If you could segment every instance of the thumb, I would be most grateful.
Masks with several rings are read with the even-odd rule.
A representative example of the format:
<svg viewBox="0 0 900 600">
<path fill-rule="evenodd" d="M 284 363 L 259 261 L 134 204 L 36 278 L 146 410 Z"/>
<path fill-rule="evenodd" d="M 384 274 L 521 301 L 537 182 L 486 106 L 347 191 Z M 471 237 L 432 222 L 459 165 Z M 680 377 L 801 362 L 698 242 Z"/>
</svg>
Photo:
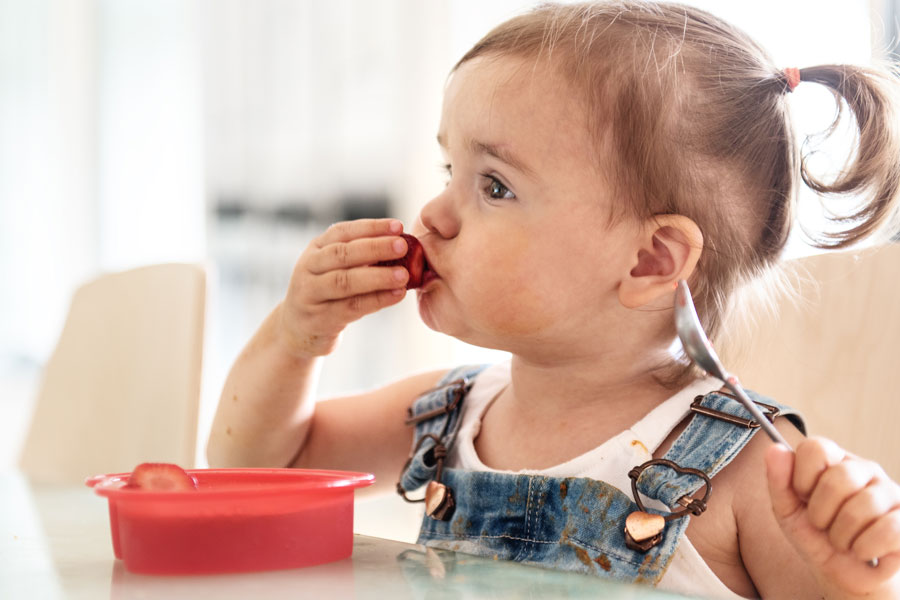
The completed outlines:
<svg viewBox="0 0 900 600">
<path fill-rule="evenodd" d="M 769 491 L 775 516 L 780 521 L 790 516 L 805 505 L 796 494 L 792 486 L 792 482 L 795 456 L 793 452 L 782 444 L 776 443 L 767 448 L 765 458 Z"/>
</svg>

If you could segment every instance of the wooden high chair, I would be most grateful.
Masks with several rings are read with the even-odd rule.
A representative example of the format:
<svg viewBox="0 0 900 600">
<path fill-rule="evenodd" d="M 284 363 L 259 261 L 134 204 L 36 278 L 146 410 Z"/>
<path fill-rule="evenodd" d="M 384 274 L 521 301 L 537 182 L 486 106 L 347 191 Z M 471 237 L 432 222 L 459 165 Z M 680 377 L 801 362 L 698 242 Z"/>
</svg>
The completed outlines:
<svg viewBox="0 0 900 600">
<path fill-rule="evenodd" d="M 799 409 L 805 417 L 811 434 L 828 437 L 860 456 L 877 460 L 895 480 L 900 479 L 900 435 L 896 432 L 900 419 L 900 390 L 893 376 L 900 374 L 900 300 L 900 242 L 881 248 L 839 253 L 830 252 L 796 260 L 793 269 L 799 282 L 800 298 L 782 299 L 777 317 L 763 317 L 745 341 L 750 347 L 742 348 L 733 365 L 725 364 L 749 388 Z"/>
<path fill-rule="evenodd" d="M 205 273 L 202 267 L 189 264 L 160 264 L 102 276 L 80 287 L 75 293 L 58 345 L 45 367 L 30 428 L 20 459 L 20 468 L 34 482 L 77 483 L 94 474 L 130 471 L 139 462 L 172 462 L 188 468 L 194 464 L 197 430 L 205 306 Z"/>
</svg>

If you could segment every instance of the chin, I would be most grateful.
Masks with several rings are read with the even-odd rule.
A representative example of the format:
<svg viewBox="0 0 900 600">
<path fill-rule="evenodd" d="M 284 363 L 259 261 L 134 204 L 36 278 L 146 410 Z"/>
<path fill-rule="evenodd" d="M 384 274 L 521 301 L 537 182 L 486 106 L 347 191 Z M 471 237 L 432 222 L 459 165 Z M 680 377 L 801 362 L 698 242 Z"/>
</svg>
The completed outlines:
<svg viewBox="0 0 900 600">
<path fill-rule="evenodd" d="M 419 315 L 424 324 L 432 330 L 443 333 L 434 314 L 433 307 L 433 300 L 428 292 L 424 292 L 420 290 L 417 293 L 417 306 Z"/>
<path fill-rule="evenodd" d="M 454 338 L 464 343 L 480 347 L 498 350 L 508 350 L 500 345 L 495 336 L 486 336 L 471 328 L 469 323 L 464 319 L 460 322 L 459 318 L 454 312 L 448 320 L 446 313 L 441 319 L 441 311 L 436 307 L 434 297 L 429 298 L 429 293 L 418 292 L 418 309 L 421 320 L 431 330 Z"/>
<path fill-rule="evenodd" d="M 464 322 L 462 327 L 459 327 L 459 319 L 454 313 L 450 313 L 448 318 L 446 301 L 442 306 L 438 306 L 438 300 L 435 295 L 427 291 L 420 291 L 417 294 L 417 306 L 420 318 L 425 325 L 431 330 L 465 341 L 464 334 L 467 329 Z"/>
</svg>

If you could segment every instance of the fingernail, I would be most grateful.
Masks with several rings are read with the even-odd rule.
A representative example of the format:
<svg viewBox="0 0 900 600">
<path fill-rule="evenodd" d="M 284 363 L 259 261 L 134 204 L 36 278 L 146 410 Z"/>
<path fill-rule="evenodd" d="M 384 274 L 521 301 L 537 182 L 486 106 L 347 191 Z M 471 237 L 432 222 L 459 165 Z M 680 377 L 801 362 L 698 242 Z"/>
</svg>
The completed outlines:
<svg viewBox="0 0 900 600">
<path fill-rule="evenodd" d="M 392 290 L 391 291 L 394 296 L 400 296 L 404 294 L 406 289 L 402 288 L 396 288 Z"/>
<path fill-rule="evenodd" d="M 393 270 L 393 275 L 395 280 L 399 281 L 403 281 L 406 277 L 406 273 L 404 268 L 400 268 Z"/>
<path fill-rule="evenodd" d="M 406 249 L 405 243 L 402 239 L 398 239 L 393 242 L 392 246 L 395 253 L 400 254 L 404 253 Z"/>
<path fill-rule="evenodd" d="M 391 232 L 393 233 L 397 233 L 401 232 L 403 227 L 401 222 L 399 221 L 391 221 L 389 227 Z"/>
</svg>

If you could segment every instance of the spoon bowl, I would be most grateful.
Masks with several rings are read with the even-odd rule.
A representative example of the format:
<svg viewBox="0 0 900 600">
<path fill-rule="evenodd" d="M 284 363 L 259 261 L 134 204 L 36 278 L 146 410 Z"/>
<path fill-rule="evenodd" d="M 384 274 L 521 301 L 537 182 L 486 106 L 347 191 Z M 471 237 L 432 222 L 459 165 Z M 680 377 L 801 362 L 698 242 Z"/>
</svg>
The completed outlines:
<svg viewBox="0 0 900 600">
<path fill-rule="evenodd" d="M 674 313 L 677 332 L 687 355 L 704 371 L 722 381 L 725 385 L 751 414 L 755 420 L 773 441 L 783 444 L 786 448 L 792 448 L 781 434 L 763 414 L 742 388 L 736 376 L 727 372 L 716 353 L 703 329 L 696 311 L 688 285 L 685 280 L 680 280 L 676 289 Z"/>
</svg>

